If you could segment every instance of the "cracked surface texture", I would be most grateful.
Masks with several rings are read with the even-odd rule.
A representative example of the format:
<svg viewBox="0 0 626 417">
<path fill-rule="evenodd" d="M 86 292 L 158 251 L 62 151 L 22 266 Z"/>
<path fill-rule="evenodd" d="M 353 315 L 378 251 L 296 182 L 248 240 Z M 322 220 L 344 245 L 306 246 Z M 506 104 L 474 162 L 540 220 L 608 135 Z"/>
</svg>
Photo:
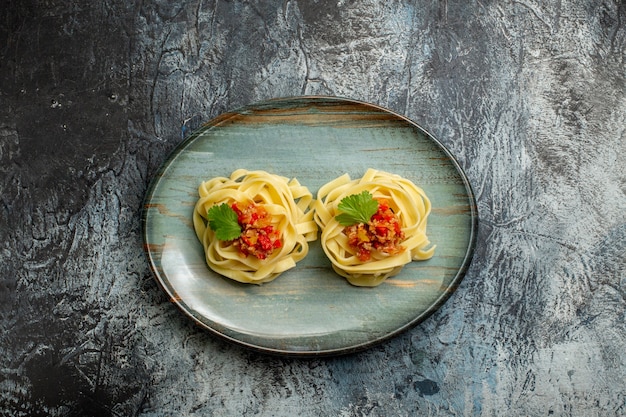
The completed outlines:
<svg viewBox="0 0 626 417">
<path fill-rule="evenodd" d="M 312 416 L 498 416 L 502 415 L 607 416 L 626 414 L 626 355 L 626 4 L 617 0 L 505 1 L 296 1 L 76 1 L 6 0 L 0 12 L 0 416 L 169 416 L 173 415 Z M 172 149 L 203 123 L 228 110 L 273 97 L 319 94 L 341 96 L 370 102 L 403 114 L 433 133 L 457 157 L 475 189 L 481 223 L 474 260 L 462 284 L 449 301 L 424 323 L 381 345 L 354 355 L 301 360 L 266 356 L 227 344 L 194 326 L 167 299 L 152 278 L 141 246 L 140 211 L 147 185 Z"/>
</svg>

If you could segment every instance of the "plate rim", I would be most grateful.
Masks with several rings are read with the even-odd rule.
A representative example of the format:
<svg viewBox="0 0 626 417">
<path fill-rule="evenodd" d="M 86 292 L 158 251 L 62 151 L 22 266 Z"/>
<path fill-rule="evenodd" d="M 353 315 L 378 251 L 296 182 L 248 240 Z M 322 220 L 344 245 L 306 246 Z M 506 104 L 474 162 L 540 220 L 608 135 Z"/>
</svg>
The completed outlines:
<svg viewBox="0 0 626 417">
<path fill-rule="evenodd" d="M 174 147 L 155 172 L 147 185 L 141 205 L 141 233 L 144 253 L 147 259 L 152 276 L 160 288 L 168 297 L 168 301 L 173 304 L 188 318 L 202 329 L 219 338 L 233 344 L 258 352 L 277 356 L 302 357 L 336 356 L 360 352 L 389 340 L 415 327 L 426 320 L 435 312 L 440 309 L 457 290 L 471 266 L 475 250 L 480 221 L 477 204 L 473 188 L 465 172 L 456 158 L 440 140 L 420 125 L 406 116 L 379 105 L 355 99 L 337 96 L 317 95 L 277 97 L 248 104 L 226 111 L 212 118 L 193 131 L 190 135 Z M 148 211 L 152 197 L 163 175 L 170 165 L 187 146 L 203 133 L 224 123 L 233 118 L 260 107 L 285 102 L 299 102 L 306 105 L 315 102 L 342 102 L 365 107 L 396 117 L 419 131 L 437 146 L 447 157 L 454 167 L 460 178 L 467 193 L 470 222 L 470 235 L 463 259 L 454 277 L 439 296 L 420 314 L 402 326 L 381 336 L 360 343 L 338 348 L 298 350 L 281 349 L 253 344 L 226 334 L 208 325 L 197 318 L 183 300 L 177 296 L 174 290 L 167 285 L 167 279 L 161 276 L 149 244 L 148 231 Z"/>
</svg>

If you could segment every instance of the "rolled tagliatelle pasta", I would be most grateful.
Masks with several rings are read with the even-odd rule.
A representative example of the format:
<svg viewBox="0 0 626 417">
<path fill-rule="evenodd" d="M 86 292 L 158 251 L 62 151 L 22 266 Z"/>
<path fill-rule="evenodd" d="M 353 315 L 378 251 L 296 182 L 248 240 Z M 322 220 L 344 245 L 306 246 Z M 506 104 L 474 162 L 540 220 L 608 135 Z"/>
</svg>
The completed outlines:
<svg viewBox="0 0 626 417">
<path fill-rule="evenodd" d="M 427 260 L 433 256 L 435 247 L 430 245 L 426 232 L 427 220 L 431 207 L 430 201 L 423 190 L 410 181 L 397 175 L 369 168 L 362 178 L 352 180 L 347 173 L 326 184 L 319 189 L 315 203 L 314 219 L 321 228 L 321 246 L 331 262 L 334 270 L 355 286 L 377 286 L 387 278 L 398 274 L 406 264 L 414 260 Z"/>
<path fill-rule="evenodd" d="M 313 219 L 312 194 L 294 178 L 290 179 L 263 171 L 251 171 L 240 169 L 233 172 L 229 178 L 217 177 L 202 183 L 198 188 L 199 198 L 193 211 L 193 221 L 196 234 L 203 245 L 207 264 L 213 271 L 239 282 L 259 284 L 272 281 L 282 273 L 292 268 L 307 255 L 309 249 L 308 242 L 317 239 L 317 225 Z"/>
</svg>

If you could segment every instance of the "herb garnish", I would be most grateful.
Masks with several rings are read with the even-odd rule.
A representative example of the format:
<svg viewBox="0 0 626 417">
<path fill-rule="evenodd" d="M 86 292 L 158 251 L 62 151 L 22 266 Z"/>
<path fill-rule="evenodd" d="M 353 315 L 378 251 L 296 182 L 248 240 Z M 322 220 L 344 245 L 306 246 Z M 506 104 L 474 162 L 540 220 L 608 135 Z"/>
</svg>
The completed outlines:
<svg viewBox="0 0 626 417">
<path fill-rule="evenodd" d="M 339 204 L 338 209 L 343 212 L 334 217 L 342 226 L 349 226 L 360 223 L 368 223 L 373 215 L 378 211 L 378 202 L 373 197 L 371 193 L 367 191 L 364 191 L 359 194 L 350 195 L 342 199 Z"/>
<path fill-rule="evenodd" d="M 210 208 L 207 216 L 210 228 L 214 231 L 218 240 L 227 241 L 237 239 L 241 234 L 241 227 L 238 222 L 238 215 L 228 204 L 224 203 L 220 205 L 215 205 Z"/>
</svg>

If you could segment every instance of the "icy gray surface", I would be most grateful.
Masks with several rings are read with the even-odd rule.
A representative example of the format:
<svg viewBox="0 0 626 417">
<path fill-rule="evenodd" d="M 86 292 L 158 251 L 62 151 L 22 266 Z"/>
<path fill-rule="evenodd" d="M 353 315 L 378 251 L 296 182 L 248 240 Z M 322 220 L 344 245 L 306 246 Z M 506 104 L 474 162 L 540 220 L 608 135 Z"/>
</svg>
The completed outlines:
<svg viewBox="0 0 626 417">
<path fill-rule="evenodd" d="M 0 416 L 164 416 L 185 415 L 302 416 L 539 416 L 609 416 L 626 414 L 626 324 L 626 4 L 619 0 L 418 2 L 398 1 L 135 1 L 107 0 L 91 2 L 5 0 L 0 8 Z M 265 356 L 225 343 L 193 325 L 167 299 L 152 278 L 142 248 L 139 213 L 147 185 L 170 151 L 200 124 L 225 111 L 267 98 L 310 94 L 335 95 L 373 102 L 409 117 L 438 137 L 457 156 L 476 192 L 481 223 L 474 262 L 459 289 L 442 308 L 421 325 L 375 348 L 349 356 L 301 360 Z"/>
</svg>

